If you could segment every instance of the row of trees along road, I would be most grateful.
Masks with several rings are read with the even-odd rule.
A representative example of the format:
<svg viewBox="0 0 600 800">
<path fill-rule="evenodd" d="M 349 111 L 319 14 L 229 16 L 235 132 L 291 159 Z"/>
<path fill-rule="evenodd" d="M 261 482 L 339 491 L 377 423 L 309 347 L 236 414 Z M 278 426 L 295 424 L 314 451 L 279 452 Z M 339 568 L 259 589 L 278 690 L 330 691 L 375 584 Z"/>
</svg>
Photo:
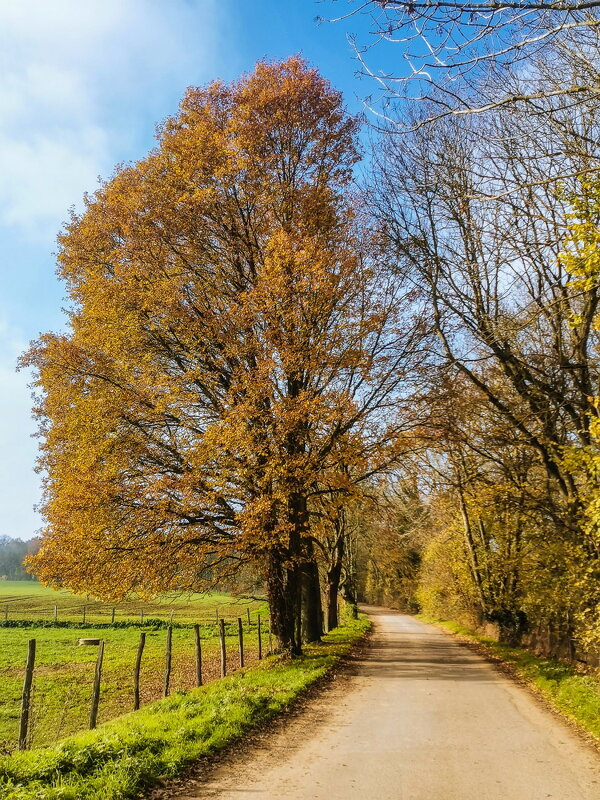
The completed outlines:
<svg viewBox="0 0 600 800">
<path fill-rule="evenodd" d="M 139 164 L 119 169 L 68 225 L 60 240 L 59 268 L 71 298 L 71 326 L 67 336 L 43 336 L 25 359 L 39 375 L 48 529 L 34 568 L 43 579 L 109 598 L 132 589 L 150 593 L 169 588 L 199 588 L 248 564 L 266 580 L 274 629 L 282 647 L 295 652 L 321 632 L 319 572 L 327 585 L 329 626 L 337 623 L 335 597 L 341 584 L 348 597 L 392 598 L 411 608 L 496 623 L 504 639 L 536 641 L 547 650 L 597 648 L 600 639 L 598 441 L 600 184 L 598 180 L 599 53 L 597 4 L 416 2 L 344 3 L 345 15 L 372 14 L 375 38 L 356 49 L 385 103 L 371 102 L 379 122 L 367 179 L 359 188 L 352 177 L 359 158 L 357 121 L 345 114 L 340 95 L 298 57 L 279 64 L 262 63 L 239 82 L 188 91 L 178 115 L 162 125 L 156 149 Z M 407 73 L 386 76 L 370 65 L 383 39 L 406 58 Z"/>
<path fill-rule="evenodd" d="M 399 277 L 418 287 L 429 310 L 437 341 L 430 395 L 432 419 L 413 469 L 428 497 L 425 524 L 422 497 L 413 497 L 406 467 L 391 507 L 402 514 L 393 566 L 402 572 L 416 551 L 419 567 L 408 572 L 417 582 L 416 597 L 430 613 L 496 622 L 503 637 L 516 642 L 525 638 L 548 651 L 571 655 L 575 644 L 598 651 L 600 644 L 600 611 L 598 451 L 599 201 L 600 21 L 597 2 L 515 3 L 415 2 L 350 3 L 351 13 L 370 13 L 376 37 L 356 46 L 365 71 L 377 80 L 383 101 L 371 100 L 382 130 L 368 202 L 392 250 Z M 403 54 L 407 69 L 393 76 L 370 67 L 383 40 Z M 406 507 L 419 524 L 406 524 Z M 383 560 L 385 576 L 390 570 L 389 551 Z M 426 524 L 430 534 L 424 539 L 418 528 Z"/>
</svg>

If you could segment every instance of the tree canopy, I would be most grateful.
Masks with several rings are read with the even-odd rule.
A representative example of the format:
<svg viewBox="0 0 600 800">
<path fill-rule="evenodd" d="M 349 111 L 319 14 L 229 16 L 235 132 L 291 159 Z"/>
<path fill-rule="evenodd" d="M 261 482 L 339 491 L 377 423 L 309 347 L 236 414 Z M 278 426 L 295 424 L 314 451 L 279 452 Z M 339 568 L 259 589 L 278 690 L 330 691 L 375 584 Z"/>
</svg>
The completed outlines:
<svg viewBox="0 0 600 800">
<path fill-rule="evenodd" d="M 447 105 L 448 85 L 437 86 L 431 96 L 402 98 L 375 142 L 366 180 L 357 180 L 359 122 L 345 111 L 341 96 L 301 58 L 261 63 L 237 81 L 188 90 L 178 113 L 159 128 L 156 148 L 137 164 L 121 166 L 70 221 L 60 238 L 59 269 L 71 301 L 68 331 L 40 337 L 23 361 L 37 370 L 47 526 L 42 549 L 30 562 L 42 580 L 111 599 L 135 592 L 204 588 L 244 566 L 266 582 L 273 628 L 282 648 L 295 652 L 322 632 L 321 596 L 326 598 L 328 627 L 336 626 L 338 590 L 354 605 L 358 597 L 497 627 L 499 636 L 573 658 L 577 647 L 598 648 L 599 301 L 598 101 L 596 91 L 580 91 L 572 103 L 569 90 L 597 60 L 595 11 L 573 30 L 565 20 L 582 8 L 552 9 L 558 25 L 530 57 L 529 43 L 511 37 L 513 50 L 524 53 L 524 68 L 476 57 L 467 101 L 459 74 L 453 104 Z M 534 5 L 502 7 L 480 5 L 468 12 L 465 5 L 383 3 L 376 8 L 404 31 L 412 13 L 430 27 L 440 14 L 460 30 L 481 26 L 484 37 L 517 36 L 516 17 L 523 10 L 525 29 L 553 22 Z M 538 88 L 515 102 L 503 102 L 503 91 L 513 80 Z M 475 114 L 475 103 L 489 96 L 497 100 Z M 460 56 L 442 69 L 460 71 Z"/>
<path fill-rule="evenodd" d="M 223 574 L 245 559 L 257 559 L 266 569 L 275 628 L 285 646 L 299 647 L 295 631 L 301 593 L 300 577 L 312 557 L 308 507 L 312 494 L 351 492 L 347 469 L 353 468 L 353 485 L 391 461 L 404 436 L 403 423 L 392 409 L 417 358 L 423 327 L 408 308 L 407 292 L 385 266 L 375 234 L 358 211 L 351 192 L 352 170 L 358 159 L 357 121 L 345 113 L 340 95 L 299 57 L 280 63 L 259 63 L 254 72 L 229 85 L 219 82 L 187 92 L 177 116 L 162 124 L 156 148 L 138 164 L 123 167 L 86 202 L 86 210 L 73 218 L 60 238 L 59 268 L 71 301 L 69 333 L 42 336 L 26 359 L 38 369 L 41 400 L 38 410 L 44 436 L 42 465 L 47 474 L 45 512 L 48 523 L 41 552 L 32 563 L 42 579 L 109 598 L 133 590 L 151 593 L 171 587 L 196 588 L 216 572 Z M 313 635 L 318 635 L 321 612 L 313 608 Z"/>
</svg>

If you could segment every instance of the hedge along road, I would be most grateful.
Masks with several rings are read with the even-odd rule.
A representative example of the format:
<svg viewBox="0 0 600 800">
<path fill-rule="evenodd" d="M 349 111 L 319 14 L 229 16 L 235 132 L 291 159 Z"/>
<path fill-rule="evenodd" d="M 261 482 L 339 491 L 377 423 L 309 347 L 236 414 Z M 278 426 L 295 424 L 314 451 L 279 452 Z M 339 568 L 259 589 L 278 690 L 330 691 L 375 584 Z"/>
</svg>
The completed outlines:
<svg viewBox="0 0 600 800">
<path fill-rule="evenodd" d="M 525 689 L 503 675 L 481 657 L 442 632 L 407 616 L 377 608 L 366 608 L 375 626 L 371 643 L 357 659 L 351 676 L 335 681 L 287 725 L 265 735 L 240 756 L 232 755 L 199 783 L 171 797 L 222 800 L 354 800 L 560 800 L 600 800 L 600 760 L 595 750 L 581 741 L 561 720 L 554 717 Z"/>
</svg>

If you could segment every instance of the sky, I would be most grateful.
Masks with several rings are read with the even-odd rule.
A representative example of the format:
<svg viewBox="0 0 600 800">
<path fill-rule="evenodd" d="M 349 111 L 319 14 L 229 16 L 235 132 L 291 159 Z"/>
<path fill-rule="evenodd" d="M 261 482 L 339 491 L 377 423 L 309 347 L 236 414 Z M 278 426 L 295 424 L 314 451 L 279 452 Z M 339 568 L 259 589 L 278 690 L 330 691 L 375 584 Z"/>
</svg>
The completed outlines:
<svg viewBox="0 0 600 800">
<path fill-rule="evenodd" d="M 44 522 L 34 508 L 40 501 L 40 478 L 34 471 L 37 450 L 36 427 L 31 415 L 31 374 L 16 371 L 17 357 L 43 332 L 65 330 L 63 289 L 55 275 L 56 236 L 71 208 L 80 209 L 84 193 L 96 190 L 100 178 L 109 178 L 116 164 L 141 158 L 153 144 L 155 125 L 175 112 L 186 86 L 204 84 L 216 77 L 232 81 L 262 57 L 281 58 L 300 52 L 345 94 L 348 107 L 355 113 L 363 108 L 362 99 L 374 90 L 370 80 L 357 78 L 358 65 L 347 34 L 357 34 L 359 41 L 368 41 L 369 19 L 359 15 L 334 23 L 317 21 L 347 13 L 350 7 L 345 0 L 97 0 L 0 0 L 0 363 L 0 534 L 27 539 L 35 535 Z"/>
</svg>

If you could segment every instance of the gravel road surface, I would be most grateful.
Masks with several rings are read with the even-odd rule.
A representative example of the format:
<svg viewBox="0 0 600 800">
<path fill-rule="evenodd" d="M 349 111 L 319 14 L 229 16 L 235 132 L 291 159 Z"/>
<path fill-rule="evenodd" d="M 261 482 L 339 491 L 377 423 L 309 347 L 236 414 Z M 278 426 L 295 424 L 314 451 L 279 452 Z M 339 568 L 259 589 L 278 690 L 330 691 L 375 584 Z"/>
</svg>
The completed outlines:
<svg viewBox="0 0 600 800">
<path fill-rule="evenodd" d="M 371 607 L 366 609 L 375 624 L 371 642 L 358 657 L 349 676 L 339 679 L 308 703 L 308 707 L 286 724 L 263 736 L 240 755 L 230 756 L 193 789 L 189 788 L 173 797 L 219 800 L 542 800 L 600 800 L 600 756 L 526 690 L 501 673 L 478 654 L 437 629 L 398 613 Z"/>
</svg>

